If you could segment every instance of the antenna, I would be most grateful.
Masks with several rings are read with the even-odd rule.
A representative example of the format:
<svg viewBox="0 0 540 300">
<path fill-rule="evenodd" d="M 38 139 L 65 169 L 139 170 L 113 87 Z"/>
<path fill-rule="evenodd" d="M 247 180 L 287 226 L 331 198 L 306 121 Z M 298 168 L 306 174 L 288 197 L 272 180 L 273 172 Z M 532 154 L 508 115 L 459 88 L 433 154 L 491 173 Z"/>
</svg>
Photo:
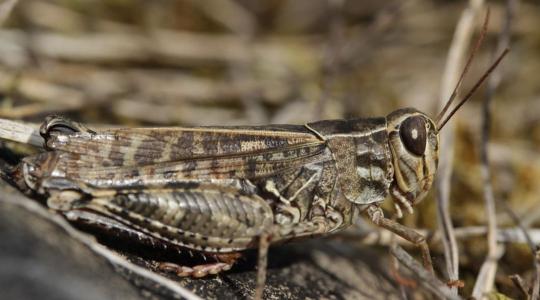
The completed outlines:
<svg viewBox="0 0 540 300">
<path fill-rule="evenodd" d="M 457 92 L 462 83 L 464 78 L 468 71 L 475 55 L 480 47 L 485 37 L 487 32 L 487 28 L 489 21 L 490 11 L 488 7 L 480 35 L 471 53 L 468 58 L 463 70 L 455 87 L 452 93 L 441 112 L 437 115 L 436 119 L 436 123 L 438 123 L 449 108 L 453 101 L 457 95 Z"/>
<path fill-rule="evenodd" d="M 441 125 L 437 125 L 437 129 L 440 131 L 444 126 L 457 111 L 474 93 L 481 85 L 485 80 L 493 71 L 498 65 L 506 55 L 509 51 L 507 47 L 499 56 L 496 60 L 490 67 L 476 83 L 466 95 L 459 103 L 440 124 Z"/>
</svg>

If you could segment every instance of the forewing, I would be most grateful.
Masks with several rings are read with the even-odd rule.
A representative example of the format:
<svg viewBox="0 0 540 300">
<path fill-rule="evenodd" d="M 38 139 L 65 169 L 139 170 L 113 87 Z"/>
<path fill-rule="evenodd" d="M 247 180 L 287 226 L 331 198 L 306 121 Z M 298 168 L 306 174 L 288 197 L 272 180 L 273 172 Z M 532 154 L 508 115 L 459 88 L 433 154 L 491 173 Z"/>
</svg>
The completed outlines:
<svg viewBox="0 0 540 300">
<path fill-rule="evenodd" d="M 298 168 L 306 164 L 330 159 L 325 142 L 296 126 L 297 131 L 235 128 L 203 128 L 123 129 L 92 134 L 84 133 L 54 135 L 48 142 L 48 146 L 61 154 L 57 164 L 58 171 L 66 177 L 80 180 L 90 185 L 102 187 L 125 186 L 162 186 L 192 179 L 225 179 L 232 178 L 251 179 L 274 175 L 292 168 Z"/>
<path fill-rule="evenodd" d="M 196 159 L 212 157 L 249 154 L 268 151 L 306 144 L 321 143 L 319 139 L 302 126 L 290 126 L 245 127 L 217 128 L 208 127 L 194 128 L 131 128 L 108 130 L 96 133 L 83 132 L 71 133 L 54 133 L 47 141 L 47 148 L 81 155 L 81 158 L 99 162 L 102 166 L 138 166 L 189 159 Z"/>
</svg>

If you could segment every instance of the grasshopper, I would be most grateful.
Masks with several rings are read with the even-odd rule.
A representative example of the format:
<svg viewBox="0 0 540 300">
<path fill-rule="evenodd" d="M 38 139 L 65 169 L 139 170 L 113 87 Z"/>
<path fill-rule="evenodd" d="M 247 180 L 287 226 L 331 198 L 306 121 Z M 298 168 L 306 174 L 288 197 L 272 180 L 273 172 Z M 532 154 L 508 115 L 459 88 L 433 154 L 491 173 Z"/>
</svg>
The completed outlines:
<svg viewBox="0 0 540 300">
<path fill-rule="evenodd" d="M 192 266 L 182 266 L 170 263 L 160 264 L 161 269 L 182 276 L 201 277 L 229 270 L 246 249 L 259 248 L 256 298 L 261 298 L 265 279 L 266 254 L 270 244 L 306 237 L 327 235 L 339 232 L 353 224 L 361 214 L 375 223 L 420 247 L 424 266 L 429 270 L 433 270 L 428 246 L 424 237 L 415 231 L 385 216 L 380 206 L 386 198 L 392 199 L 397 215 L 401 216 L 403 211 L 413 214 L 413 207 L 422 200 L 430 189 L 437 169 L 439 148 L 439 131 L 505 56 L 504 51 L 456 108 L 443 118 L 452 98 L 435 121 L 424 113 L 412 108 L 398 109 L 385 117 L 319 121 L 301 125 L 278 125 L 227 127 L 163 128 L 128 128 L 94 131 L 81 124 L 56 116 L 48 117 L 40 128 L 46 151 L 27 158 L 3 173 L 21 190 L 45 199 L 48 207 L 64 215 L 71 221 L 110 228 L 130 236 L 137 235 L 136 241 L 148 240 L 170 246 L 199 252 L 214 258 L 215 262 Z"/>
</svg>

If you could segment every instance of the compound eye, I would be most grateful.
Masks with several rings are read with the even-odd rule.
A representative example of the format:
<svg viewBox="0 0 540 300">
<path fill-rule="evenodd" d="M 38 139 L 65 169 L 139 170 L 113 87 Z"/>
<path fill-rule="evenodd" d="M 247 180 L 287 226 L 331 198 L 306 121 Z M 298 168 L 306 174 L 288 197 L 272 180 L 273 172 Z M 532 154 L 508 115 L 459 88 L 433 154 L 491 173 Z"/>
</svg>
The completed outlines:
<svg viewBox="0 0 540 300">
<path fill-rule="evenodd" d="M 426 122 L 424 118 L 420 116 L 414 116 L 410 117 L 403 121 L 400 127 L 400 137 L 406 149 L 412 153 L 416 155 L 421 156 L 424 154 L 426 147 L 427 132 L 426 131 Z"/>
</svg>

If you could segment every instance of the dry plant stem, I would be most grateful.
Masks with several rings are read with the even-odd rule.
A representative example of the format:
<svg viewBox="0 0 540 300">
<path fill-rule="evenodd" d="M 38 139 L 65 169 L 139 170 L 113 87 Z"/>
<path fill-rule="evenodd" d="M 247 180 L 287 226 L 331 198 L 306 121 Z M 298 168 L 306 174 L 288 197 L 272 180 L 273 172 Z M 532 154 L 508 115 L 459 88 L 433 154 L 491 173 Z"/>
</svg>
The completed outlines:
<svg viewBox="0 0 540 300">
<path fill-rule="evenodd" d="M 488 224 L 487 240 L 488 252 L 484 262 L 477 277 L 475 285 L 472 293 L 472 297 L 479 298 L 493 289 L 495 277 L 498 261 L 504 252 L 504 246 L 497 243 L 497 237 L 498 233 L 496 216 L 495 199 L 491 179 L 491 170 L 489 166 L 489 155 L 487 146 L 489 142 L 491 123 L 491 106 L 493 96 L 502 78 L 502 69 L 500 68 L 493 72 L 488 82 L 486 95 L 483 102 L 482 109 L 482 134 L 480 148 L 481 170 L 483 181 L 485 208 Z M 511 24 L 513 12 L 512 7 L 514 6 L 512 0 L 508 0 L 504 24 L 498 42 L 496 53 L 509 48 L 511 31 Z"/>
<path fill-rule="evenodd" d="M 449 211 L 450 181 L 452 173 L 451 169 L 453 158 L 454 130 L 453 123 L 450 122 L 447 129 L 441 133 L 441 149 L 443 149 L 439 164 L 439 175 L 436 182 L 438 193 L 437 192 L 438 208 L 438 221 L 439 227 L 442 231 L 447 273 L 449 280 L 459 280 L 459 265 L 457 244 Z M 469 5 L 463 12 L 456 28 L 451 46 L 449 51 L 445 69 L 443 76 L 440 99 L 440 107 L 443 108 L 445 103 L 459 78 L 459 71 L 463 63 L 465 54 L 472 35 L 474 30 L 476 18 L 483 6 L 483 1 L 479 0 L 470 0 Z M 457 295 L 457 288 L 453 287 L 454 291 Z"/>
<path fill-rule="evenodd" d="M 44 141 L 37 130 L 37 126 L 30 125 L 22 123 L 4 119 L 0 119 L 0 139 L 5 140 L 28 144 L 39 147 L 42 147 Z"/>
<path fill-rule="evenodd" d="M 4 140 L 26 144 L 42 148 L 44 144 L 44 140 L 39 132 L 39 128 L 40 124 L 26 123 L 19 121 L 14 121 L 0 118 L 0 140 Z M 102 130 L 112 129 L 118 127 L 114 125 L 95 124 L 91 124 L 91 128 Z"/>
<path fill-rule="evenodd" d="M 499 200 L 508 215 L 512 218 L 515 223 L 521 230 L 531 250 L 534 260 L 535 275 L 531 294 L 530 299 L 534 300 L 538 300 L 540 297 L 540 252 L 537 245 L 538 243 L 533 242 L 532 238 L 527 229 L 516 215 L 506 203 L 506 202 Z M 510 29 L 512 18 L 515 14 L 520 1 L 517 0 L 507 0 L 507 7 L 505 27 L 503 31 L 499 45 L 503 47 L 508 45 L 509 43 L 511 30 Z M 505 43 L 506 45 L 500 45 Z"/>
<path fill-rule="evenodd" d="M 458 296 L 443 283 L 440 281 L 432 274 L 423 267 L 402 248 L 399 246 L 395 245 L 391 247 L 391 252 L 393 256 L 397 258 L 400 262 L 402 264 L 412 271 L 415 276 L 419 279 L 418 282 L 427 289 L 434 293 L 438 298 L 443 299 L 462 299 Z"/>
<path fill-rule="evenodd" d="M 537 246 L 535 253 L 533 251 L 534 257 L 535 277 L 534 277 L 532 290 L 531 292 L 530 299 L 534 300 L 538 300 L 540 297 L 540 250 Z"/>
<path fill-rule="evenodd" d="M 534 257 L 535 257 L 534 265 L 535 267 L 535 278 L 533 283 L 533 287 L 531 295 L 531 299 L 534 300 L 538 300 L 540 297 L 540 250 L 536 250 Z"/>
<path fill-rule="evenodd" d="M 515 274 L 516 275 L 511 275 L 509 276 L 512 281 L 516 287 L 520 290 L 524 297 L 527 298 L 529 297 L 529 291 L 528 293 L 529 288 L 528 288 L 523 280 L 519 275 Z"/>
<path fill-rule="evenodd" d="M 534 261 L 533 260 L 535 271 L 535 276 L 533 284 L 533 287 L 530 299 L 535 300 L 539 300 L 540 286 L 540 252 L 537 246 L 533 241 L 529 233 L 527 228 L 523 225 L 520 219 L 508 205 L 505 201 L 498 201 L 498 203 L 506 212 L 510 217 L 515 224 L 519 227 L 523 234 L 532 253 Z"/>
<path fill-rule="evenodd" d="M 529 244 L 528 239 L 535 243 L 540 243 L 540 229 L 529 229 L 527 232 L 528 236 L 527 238 L 521 228 L 517 227 L 512 227 L 510 228 L 499 228 L 497 231 L 497 242 L 502 243 L 522 243 Z M 466 227 L 456 228 L 455 231 L 456 238 L 461 239 L 459 240 L 485 236 L 486 236 L 488 232 L 488 228 L 483 226 Z M 435 244 L 440 242 L 440 237 L 436 234 L 430 241 Z"/>
<path fill-rule="evenodd" d="M 402 279 L 399 272 L 400 272 L 400 265 L 399 261 L 395 256 L 391 255 L 390 256 L 390 274 L 394 274 L 394 279 L 398 284 L 399 289 L 402 296 L 402 299 L 407 299 L 406 294 L 407 296 L 407 292 L 406 287 L 416 288 L 416 281 L 413 281 L 409 279 L 411 283 L 407 282 L 405 283 L 399 281 Z M 396 247 L 397 247 L 396 235 L 393 235 L 391 239 L 391 248 Z"/>
<path fill-rule="evenodd" d="M 394 234 L 386 230 L 374 229 L 367 232 L 355 232 L 349 231 L 336 236 L 336 239 L 342 239 L 349 240 L 352 242 L 360 242 L 365 245 L 369 245 L 390 246 Z M 528 243 L 527 239 L 529 238 L 534 244 L 540 244 L 540 229 L 532 228 L 528 229 L 527 232 L 528 238 L 526 237 L 521 229 L 517 227 L 505 228 L 497 230 L 497 243 Z M 488 231 L 487 227 L 481 226 L 473 226 L 469 227 L 461 227 L 453 229 L 457 240 L 464 240 L 486 236 Z M 415 231 L 424 236 L 430 236 L 429 241 L 429 245 L 439 245 L 442 241 L 442 236 L 437 232 L 434 233 L 424 229 L 418 229 Z M 399 245 L 407 247 L 411 246 L 409 242 L 397 237 L 396 241 Z"/>
<path fill-rule="evenodd" d="M 407 282 L 399 282 L 403 279 L 400 274 L 400 263 L 397 257 L 393 255 L 390 255 L 390 269 L 391 274 L 394 274 L 395 278 L 394 279 L 398 284 L 400 291 L 402 299 L 407 299 L 407 287 L 412 288 L 417 288 L 417 282 L 407 278 Z M 390 245 L 390 254 L 392 248 L 399 247 L 397 241 L 399 237 L 398 235 L 391 233 L 391 236 L 389 237 Z M 395 217 L 391 219 L 395 221 Z M 411 244 L 407 240 L 406 243 Z M 386 230 L 384 232 L 390 232 Z M 381 232 L 383 231 L 378 231 Z"/>
<path fill-rule="evenodd" d="M 482 150 L 481 154 L 482 166 L 482 173 L 484 180 L 484 191 L 486 203 L 486 209 L 488 213 L 488 242 L 489 250 L 485 265 L 491 260 L 495 259 L 497 228 L 496 230 L 495 206 L 492 188 L 490 180 L 491 176 L 490 171 L 488 166 L 489 160 L 487 149 L 487 145 L 489 137 L 490 119 L 491 119 L 490 108 L 491 101 L 493 94 L 501 79 L 501 68 L 493 74 L 488 83 L 488 88 L 483 107 L 483 114 L 484 120 L 482 130 Z M 517 216 L 505 202 L 501 201 L 505 210 L 523 232 L 534 258 L 535 276 L 531 295 L 529 299 L 538 300 L 540 291 L 540 257 L 539 252 L 528 231 Z M 504 27 L 501 33 L 498 44 L 498 51 L 509 47 L 510 41 L 512 20 L 518 5 L 518 0 L 507 0 L 507 6 Z M 476 285 L 473 293 L 473 297 L 479 297 L 481 294 Z M 493 278 L 496 270 L 496 266 L 492 273 Z M 480 273 L 481 275 L 484 267 L 483 266 Z M 488 291 L 486 286 L 484 292 Z"/>
</svg>

